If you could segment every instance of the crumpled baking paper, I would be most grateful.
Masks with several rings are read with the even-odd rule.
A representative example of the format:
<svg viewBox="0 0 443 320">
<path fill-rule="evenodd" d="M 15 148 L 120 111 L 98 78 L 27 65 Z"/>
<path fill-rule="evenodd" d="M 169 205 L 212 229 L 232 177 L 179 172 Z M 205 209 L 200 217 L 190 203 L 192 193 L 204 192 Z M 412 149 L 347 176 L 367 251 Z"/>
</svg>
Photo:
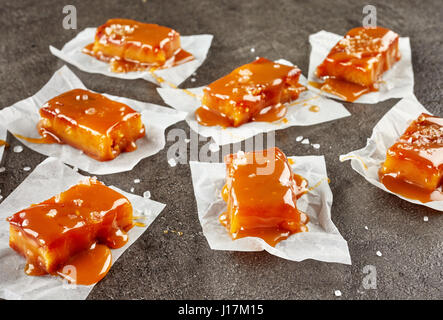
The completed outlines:
<svg viewBox="0 0 443 320">
<path fill-rule="evenodd" d="M 0 140 L 6 141 L 7 135 L 7 131 L 4 127 L 0 126 Z M 6 145 L 2 145 L 4 146 L 0 146 L 0 162 L 2 159 L 3 153 L 6 147 Z"/>
<path fill-rule="evenodd" d="M 51 45 L 49 48 L 52 54 L 86 72 L 95 73 L 99 73 L 107 76 L 125 79 L 144 79 L 162 86 L 168 86 L 166 82 L 159 83 L 155 78 L 148 70 L 142 71 L 123 73 L 119 73 L 111 72 L 108 63 L 99 60 L 82 52 L 83 48 L 94 41 L 96 28 L 87 28 L 82 31 L 74 38 L 63 46 L 61 51 Z M 165 69 L 161 69 L 154 71 L 155 76 L 160 77 L 166 81 L 172 83 L 177 86 L 196 71 L 203 63 L 206 57 L 212 42 L 213 36 L 206 34 L 201 35 L 181 36 L 181 45 L 183 49 L 193 54 L 195 59 L 189 62 L 173 67 Z"/>
<path fill-rule="evenodd" d="M 401 59 L 389 70 L 384 73 L 380 85 L 379 91 L 367 93 L 363 95 L 353 102 L 357 103 L 365 103 L 372 104 L 392 98 L 402 98 L 407 96 L 413 94 L 414 81 L 414 77 L 411 58 L 411 49 L 408 37 L 400 37 L 399 42 L 399 50 L 401 54 Z M 310 57 L 308 81 L 322 81 L 316 77 L 315 72 L 317 66 L 321 64 L 331 50 L 339 40 L 344 37 L 327 31 L 321 31 L 309 36 L 309 41 L 312 47 Z M 330 97 L 340 100 L 344 100 L 339 97 L 322 91 L 321 94 Z M 309 88 L 315 92 L 320 93 L 320 90 L 310 85 Z"/>
<path fill-rule="evenodd" d="M 365 147 L 340 156 L 340 161 L 351 160 L 351 167 L 372 184 L 381 189 L 397 196 L 407 201 L 417 204 L 426 206 L 436 210 L 443 211 L 443 201 L 434 201 L 423 203 L 417 200 L 408 199 L 390 191 L 379 181 L 378 172 L 380 168 L 386 159 L 386 152 L 404 132 L 411 122 L 416 119 L 422 113 L 432 114 L 422 106 L 415 96 L 411 96 L 401 100 L 384 115 L 374 128 L 371 137 L 368 139 Z"/>
<path fill-rule="evenodd" d="M 137 149 L 132 152 L 124 152 L 111 161 L 100 162 L 86 155 L 80 150 L 65 144 L 41 144 L 31 143 L 20 139 L 22 143 L 33 150 L 48 156 L 56 157 L 67 163 L 92 174 L 103 175 L 131 170 L 139 161 L 156 153 L 163 149 L 165 145 L 164 131 L 171 125 L 184 119 L 186 114 L 169 108 L 121 97 L 104 94 L 108 98 L 128 105 L 135 110 L 141 113 L 146 132 L 146 136 L 136 141 Z M 11 133 L 33 138 L 40 138 L 36 127 L 39 120 L 39 108 L 46 102 L 52 98 L 74 88 L 86 88 L 83 84 L 68 67 L 64 66 L 56 72 L 45 86 L 33 96 L 18 102 L 12 106 L 0 110 L 0 124 L 6 127 Z"/>
<path fill-rule="evenodd" d="M 225 183 L 226 167 L 224 163 L 190 162 L 194 191 L 196 199 L 199 219 L 205 236 L 211 248 L 215 250 L 246 251 L 260 251 L 265 250 L 272 254 L 285 259 L 296 261 L 301 261 L 307 259 L 313 259 L 328 262 L 351 264 L 350 256 L 347 244 L 331 220 L 331 209 L 333 196 L 327 180 L 326 164 L 323 156 L 304 156 L 300 157 L 288 157 L 294 160 L 292 167 L 293 171 L 307 179 L 310 186 L 316 186 L 313 190 L 302 196 L 297 202 L 297 207 L 308 215 L 310 219 L 308 226 L 309 231 L 294 234 L 285 240 L 280 241 L 274 248 L 258 237 L 249 237 L 232 240 L 227 230 L 219 221 L 220 214 L 226 211 L 226 204 L 221 196 L 221 190 Z"/>
<path fill-rule="evenodd" d="M 4 220 L 9 216 L 27 207 L 32 204 L 41 202 L 63 191 L 87 178 L 71 169 L 55 158 L 48 158 L 39 165 L 34 170 L 0 205 L 0 252 L 0 298 L 7 299 L 85 299 L 94 286 L 77 286 L 67 285 L 60 277 L 48 275 L 42 276 L 29 276 L 24 273 L 25 259 L 9 247 L 9 224 Z M 134 209 L 134 216 L 142 215 L 146 218 L 139 221 L 146 225 L 142 227 L 133 227 L 129 232 L 129 242 L 121 248 L 111 250 L 113 264 L 125 250 L 129 248 L 147 229 L 164 208 L 164 204 L 119 190 L 118 188 L 111 187 L 121 193 L 129 199 Z"/>
<path fill-rule="evenodd" d="M 195 110 L 201 106 L 201 98 L 203 95 L 203 87 L 187 89 L 185 89 L 197 96 L 192 96 L 184 90 L 168 88 L 156 88 L 160 95 L 166 103 L 176 109 L 187 113 L 186 120 L 191 129 L 205 137 L 211 137 L 217 145 L 222 145 L 236 143 L 254 136 L 258 134 L 287 128 L 293 126 L 307 126 L 338 119 L 351 115 L 342 104 L 321 96 L 308 90 L 300 94 L 299 98 L 295 101 L 288 104 L 288 110 L 284 119 L 270 123 L 266 122 L 250 122 L 235 128 L 233 127 L 223 128 L 219 126 L 203 126 L 199 124 L 195 118 Z M 319 112 L 313 112 L 309 110 L 311 105 L 319 106 Z M 275 62 L 288 65 L 294 65 L 286 60 L 281 59 Z M 299 82 L 306 86 L 307 84 L 306 78 L 301 75 Z M 305 102 L 309 106 L 304 106 Z"/>
</svg>

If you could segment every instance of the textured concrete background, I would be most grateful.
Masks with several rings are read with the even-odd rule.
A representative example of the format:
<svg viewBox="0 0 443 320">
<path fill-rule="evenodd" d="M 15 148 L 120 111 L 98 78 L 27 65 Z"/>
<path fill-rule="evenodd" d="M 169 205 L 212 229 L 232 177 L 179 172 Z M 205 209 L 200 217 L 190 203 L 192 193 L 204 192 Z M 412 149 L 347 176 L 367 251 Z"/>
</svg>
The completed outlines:
<svg viewBox="0 0 443 320">
<path fill-rule="evenodd" d="M 137 195 L 150 189 L 153 199 L 167 204 L 166 208 L 150 228 L 115 264 L 107 276 L 93 289 L 89 299 L 335 299 L 334 290 L 341 289 L 344 299 L 378 299 L 443 298 L 442 237 L 443 215 L 430 209 L 408 203 L 371 185 L 350 168 L 350 163 L 339 163 L 338 155 L 364 146 L 375 124 L 398 100 L 393 99 L 375 105 L 345 104 L 352 116 L 341 120 L 308 127 L 294 127 L 276 132 L 277 144 L 285 153 L 293 155 L 325 155 L 334 196 L 332 218 L 349 245 L 353 266 L 348 266 L 308 260 L 300 263 L 287 261 L 268 254 L 212 251 L 201 233 L 188 164 L 170 168 L 166 158 L 167 147 L 158 154 L 143 160 L 131 172 L 99 177 L 104 182 L 128 190 L 134 185 Z M 104 23 L 108 18 L 123 17 L 170 26 L 184 35 L 211 32 L 215 37 L 207 59 L 197 73 L 196 82 L 186 81 L 182 88 L 204 85 L 231 71 L 235 67 L 251 61 L 258 55 L 272 59 L 285 58 L 295 63 L 307 74 L 310 48 L 307 36 L 322 29 L 341 34 L 362 23 L 362 8 L 368 1 L 329 1 L 182 1 L 143 0 L 131 1 L 26 1 L 0 0 L 0 40 L 0 109 L 37 92 L 64 62 L 51 55 L 48 49 L 50 44 L 60 48 L 80 30 Z M 377 8 L 378 24 L 411 38 L 416 96 L 427 109 L 442 117 L 443 55 L 443 2 L 437 1 L 371 1 Z M 69 65 L 89 89 L 160 104 L 164 104 L 152 84 L 142 80 L 127 81 L 83 72 Z M 1 163 L 7 170 L 0 174 L 0 188 L 4 198 L 30 174 L 21 170 L 25 166 L 36 167 L 45 157 L 26 148 L 21 154 L 6 150 Z M 62 26 L 64 4 L 75 4 L 78 15 L 78 30 L 64 30 Z M 364 265 L 375 265 L 377 272 L 377 290 L 365 290 L 362 286 Z M 302 135 L 321 145 L 319 151 L 296 142 L 294 137 Z M 8 142 L 13 146 L 21 144 L 8 133 Z M 173 233 L 163 234 L 166 229 L 182 231 L 182 236 Z M 174 126 L 189 131 L 185 121 Z M 141 178 L 141 184 L 132 185 L 135 178 Z M 378 250 L 382 252 L 382 258 L 375 255 Z M 423 216 L 429 216 L 429 221 L 424 223 Z"/>
</svg>

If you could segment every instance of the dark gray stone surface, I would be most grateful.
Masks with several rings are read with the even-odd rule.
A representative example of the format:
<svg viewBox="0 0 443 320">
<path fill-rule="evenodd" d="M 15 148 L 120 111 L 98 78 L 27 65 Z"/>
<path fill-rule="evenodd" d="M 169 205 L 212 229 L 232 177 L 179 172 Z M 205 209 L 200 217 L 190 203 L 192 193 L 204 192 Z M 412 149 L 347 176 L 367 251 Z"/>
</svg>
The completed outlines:
<svg viewBox="0 0 443 320">
<path fill-rule="evenodd" d="M 345 104 L 352 116 L 341 120 L 308 127 L 294 127 L 276 132 L 277 144 L 285 153 L 293 155 L 325 155 L 334 196 L 332 218 L 349 245 L 353 264 L 349 266 L 308 260 L 300 263 L 287 261 L 265 253 L 224 252 L 211 250 L 201 232 L 188 164 L 170 168 L 166 161 L 166 149 L 142 161 L 130 172 L 98 177 L 105 182 L 129 191 L 136 177 L 143 181 L 134 187 L 138 195 L 150 189 L 153 199 L 167 204 L 166 208 L 150 228 L 115 264 L 107 276 L 91 292 L 89 299 L 336 299 L 333 290 L 340 289 L 343 294 L 342 299 L 378 299 L 443 298 L 443 239 L 442 235 L 443 217 L 439 212 L 406 202 L 371 185 L 350 168 L 350 164 L 338 162 L 338 155 L 364 146 L 375 124 L 398 100 L 390 100 L 375 105 Z M 2 0 L 0 8 L 0 82 L 1 86 L 0 109 L 31 95 L 41 88 L 64 62 L 51 55 L 48 49 L 50 44 L 59 48 L 85 27 L 97 26 L 112 17 L 123 17 L 170 26 L 184 34 L 212 33 L 215 37 L 208 58 L 198 71 L 195 84 L 188 79 L 181 87 L 204 85 L 229 72 L 235 67 L 250 61 L 258 55 L 272 59 L 285 58 L 297 64 L 307 74 L 309 60 L 308 35 L 323 29 L 343 35 L 350 28 L 361 25 L 363 7 L 368 1 L 196 1 L 153 1 L 68 1 L 76 6 L 78 15 L 78 30 L 64 30 L 62 26 L 64 2 L 52 0 L 30 1 Z M 427 109 L 442 117 L 443 56 L 442 52 L 443 2 L 437 1 L 370 1 L 377 7 L 378 24 L 411 38 L 416 96 Z M 128 81 L 83 72 L 69 65 L 89 89 L 160 104 L 164 104 L 152 84 L 142 80 Z M 29 175 L 21 168 L 39 164 L 45 157 L 26 148 L 21 154 L 6 150 L 1 163 L 7 170 L 0 174 L 0 188 L 4 198 Z M 362 286 L 364 265 L 375 265 L 377 272 L 377 290 L 365 290 Z M 300 134 L 321 145 L 319 150 L 297 143 L 294 138 Z M 8 133 L 8 141 L 13 147 L 21 143 Z M 164 229 L 183 231 L 182 237 L 173 233 L 163 234 Z M 185 122 L 180 122 L 175 127 L 190 131 Z M 382 258 L 376 255 L 377 249 L 383 253 Z M 428 222 L 423 221 L 424 216 L 430 217 Z"/>
</svg>

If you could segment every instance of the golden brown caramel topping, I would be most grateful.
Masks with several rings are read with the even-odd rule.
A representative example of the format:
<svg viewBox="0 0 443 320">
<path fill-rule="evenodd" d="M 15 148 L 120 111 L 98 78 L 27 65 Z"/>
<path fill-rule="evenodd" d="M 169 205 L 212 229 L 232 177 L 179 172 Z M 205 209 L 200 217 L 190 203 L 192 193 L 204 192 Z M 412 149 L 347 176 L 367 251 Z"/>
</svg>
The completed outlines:
<svg viewBox="0 0 443 320">
<path fill-rule="evenodd" d="M 140 114 L 125 104 L 111 100 L 100 94 L 81 89 L 75 89 L 64 93 L 48 101 L 40 110 L 41 119 L 39 123 L 39 131 L 44 139 L 35 139 L 18 136 L 28 141 L 35 143 L 66 143 L 81 150 L 100 161 L 111 160 L 123 152 L 128 152 L 136 149 L 135 141 L 145 135 L 145 129 Z"/>
<path fill-rule="evenodd" d="M 316 86 L 327 92 L 334 94 L 347 101 L 353 101 L 362 95 L 368 92 L 377 90 L 379 82 L 383 73 L 387 70 L 391 68 L 394 63 L 400 59 L 400 55 L 398 47 L 398 42 L 399 36 L 395 33 L 388 29 L 379 27 L 359 27 L 351 30 L 334 46 L 322 64 L 318 66 L 316 72 L 317 76 L 326 80 L 324 84 Z"/>
<path fill-rule="evenodd" d="M 296 204 L 297 199 L 307 192 L 307 181 L 299 175 L 294 174 L 284 154 L 277 147 L 266 150 L 255 152 L 233 154 L 226 157 L 227 173 L 226 184 L 222 191 L 222 197 L 227 203 L 228 210 L 220 216 L 220 222 L 226 226 L 233 239 L 251 236 L 263 238 L 268 244 L 274 246 L 280 241 L 297 232 L 307 231 L 306 225 L 308 221 L 307 215 L 297 209 Z"/>
<path fill-rule="evenodd" d="M 286 113 L 286 108 L 283 104 L 297 99 L 300 93 L 307 89 L 298 83 L 301 72 L 298 68 L 276 63 L 264 58 L 259 58 L 253 62 L 242 66 L 204 88 L 204 94 L 202 102 L 203 106 L 196 111 L 196 118 L 200 124 L 205 125 L 237 126 L 250 121 L 274 121 L 282 118 Z"/>
<path fill-rule="evenodd" d="M 349 61 L 352 59 L 358 59 L 378 57 L 383 52 L 389 50 L 391 44 L 398 39 L 398 35 L 392 31 L 388 29 L 380 27 L 358 27 L 350 30 L 337 44 L 331 51 L 328 58 L 338 61 Z"/>
<path fill-rule="evenodd" d="M 422 202 L 427 202 L 437 200 L 443 200 L 443 194 L 441 189 L 443 170 L 443 119 L 433 116 L 425 114 L 421 114 L 406 130 L 396 143 L 388 149 L 386 160 L 379 172 L 380 180 L 388 189 L 407 198 L 416 199 Z"/>
<path fill-rule="evenodd" d="M 58 96 L 48 101 L 40 110 L 43 115 L 49 114 L 54 117 L 57 117 L 72 125 L 84 127 L 93 132 L 92 134 L 108 135 L 113 128 L 120 122 L 139 115 L 140 114 L 128 106 L 122 103 L 111 100 L 100 94 L 91 92 L 83 89 L 73 89 Z"/>
<path fill-rule="evenodd" d="M 83 52 L 93 56 L 100 60 L 105 61 L 110 63 L 112 71 L 117 72 L 141 71 L 153 66 L 162 67 L 169 67 L 190 61 L 194 59 L 193 55 L 180 48 L 180 34 L 173 29 L 155 24 L 147 24 L 128 19 L 110 19 L 103 25 L 97 28 L 94 43 L 90 44 L 84 48 Z"/>
<path fill-rule="evenodd" d="M 94 179 L 90 179 L 82 183 L 76 185 L 56 196 L 18 212 L 7 219 L 10 224 L 10 246 L 27 258 L 26 274 L 37 275 L 48 273 L 55 274 L 66 273 L 73 270 L 68 268 L 63 272 L 64 265 L 75 265 L 77 279 L 82 280 L 76 284 L 90 284 L 93 279 L 100 280 L 110 268 L 102 268 L 109 265 L 107 257 L 109 248 L 119 248 L 129 241 L 126 232 L 133 226 L 132 213 L 132 206 L 127 198 Z M 85 261 L 89 261 L 91 265 L 87 266 Z"/>
</svg>

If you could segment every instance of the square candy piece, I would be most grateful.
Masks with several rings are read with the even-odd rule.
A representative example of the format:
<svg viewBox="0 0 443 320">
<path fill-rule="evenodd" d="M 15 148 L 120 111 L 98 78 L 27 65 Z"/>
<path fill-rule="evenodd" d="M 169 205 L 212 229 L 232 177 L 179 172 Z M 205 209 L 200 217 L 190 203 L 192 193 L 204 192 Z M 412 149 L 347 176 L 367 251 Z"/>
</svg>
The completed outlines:
<svg viewBox="0 0 443 320">
<path fill-rule="evenodd" d="M 296 204 L 297 199 L 307 191 L 307 181 L 301 177 L 293 173 L 286 157 L 277 147 L 261 151 L 226 155 L 225 161 L 227 169 L 226 182 L 222 192 L 223 197 L 227 204 L 227 211 L 220 216 L 220 222 L 225 225 L 233 239 L 250 236 L 260 237 L 273 246 L 278 242 L 297 232 L 307 231 L 308 218 L 306 214 L 298 210 Z"/>
<path fill-rule="evenodd" d="M 383 73 L 387 70 L 391 68 L 394 63 L 400 59 L 400 53 L 398 47 L 399 35 L 390 30 L 380 27 L 359 27 L 350 30 L 332 49 L 322 64 L 317 67 L 316 71 L 316 75 L 321 78 L 333 78 L 350 82 L 366 87 L 377 86 L 376 82 L 380 80 Z"/>
<path fill-rule="evenodd" d="M 68 144 L 83 151 L 93 158 L 102 161 L 112 160 L 122 152 L 132 151 L 136 149 L 135 141 L 145 135 L 145 129 L 141 119 L 141 114 L 124 104 L 111 100 L 100 94 L 81 89 L 75 89 L 64 93 L 48 101 L 40 110 L 41 119 L 38 125 L 39 131 L 42 136 L 52 136 L 57 142 Z"/>
<path fill-rule="evenodd" d="M 396 143 L 388 149 L 386 159 L 379 172 L 380 180 L 389 190 L 403 195 L 408 198 L 412 198 L 417 199 L 423 202 L 431 201 L 434 193 L 441 186 L 443 171 L 443 119 L 426 114 L 421 114 L 417 119 L 413 121 Z"/>
<path fill-rule="evenodd" d="M 104 24 L 98 27 L 96 33 L 91 52 L 94 56 L 101 58 L 104 60 L 113 58 L 115 63 L 111 63 L 112 70 L 116 72 L 129 71 L 127 70 L 119 70 L 119 65 L 118 60 L 121 60 L 154 66 L 162 66 L 170 59 L 181 50 L 180 37 L 179 33 L 173 29 L 155 24 L 151 24 L 143 23 L 128 19 L 110 19 Z"/>
<path fill-rule="evenodd" d="M 300 93 L 307 89 L 298 83 L 301 72 L 296 66 L 289 66 L 277 63 L 264 58 L 260 58 L 248 64 L 242 66 L 234 70 L 229 74 L 212 83 L 204 89 L 204 94 L 202 102 L 204 107 L 200 108 L 195 115 L 201 124 L 211 125 L 204 118 L 204 110 L 208 110 L 213 113 L 222 117 L 226 120 L 224 126 L 232 126 L 236 127 L 253 120 L 262 121 L 259 117 L 271 108 L 297 99 Z M 276 109 L 283 117 L 287 109 Z"/>
<path fill-rule="evenodd" d="M 94 179 L 89 179 L 74 186 L 58 195 L 38 204 L 34 204 L 27 208 L 16 213 L 7 219 L 10 225 L 10 247 L 22 255 L 27 259 L 26 273 L 31 274 L 41 274 L 48 273 L 53 274 L 73 256 L 78 253 L 88 249 L 96 242 L 106 245 L 111 248 L 118 248 L 125 244 L 127 240 L 126 231 L 133 227 L 133 211 L 132 206 L 128 199 L 124 196 Z"/>
</svg>

